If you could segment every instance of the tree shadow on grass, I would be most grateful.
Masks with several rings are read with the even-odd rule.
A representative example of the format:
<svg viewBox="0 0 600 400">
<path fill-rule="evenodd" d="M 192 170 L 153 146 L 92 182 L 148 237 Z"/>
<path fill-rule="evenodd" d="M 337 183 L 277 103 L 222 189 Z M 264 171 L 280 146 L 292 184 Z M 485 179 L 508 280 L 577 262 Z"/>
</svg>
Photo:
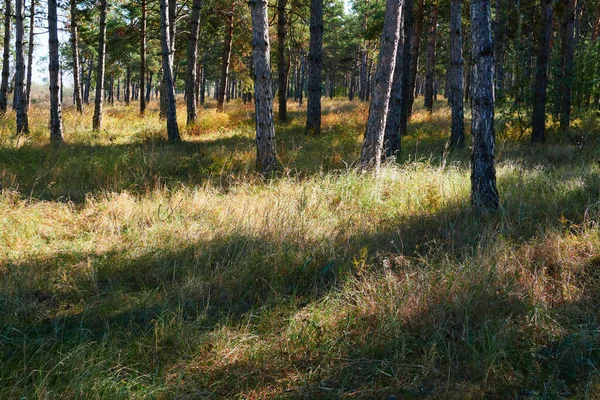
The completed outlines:
<svg viewBox="0 0 600 400">
<path fill-rule="evenodd" d="M 562 384 L 578 394 L 600 359 L 595 311 L 600 295 L 596 258 L 581 268 L 583 293 L 577 300 L 566 300 L 544 309 L 518 274 L 531 268 L 498 267 L 498 261 L 481 254 L 482 249 L 494 249 L 498 240 L 526 242 L 540 234 L 561 230 L 560 208 L 536 209 L 534 198 L 522 197 L 531 213 L 527 219 L 517 212 L 518 198 L 503 215 L 477 216 L 465 200 L 446 205 L 430 215 L 399 217 L 373 233 L 308 240 L 293 235 L 267 239 L 243 232 L 214 239 L 100 253 L 64 253 L 5 265 L 0 279 L 0 314 L 2 319 L 0 373 L 5 386 L 0 392 L 31 397 L 37 389 L 70 397 L 85 396 L 94 387 L 96 397 L 164 396 L 169 397 L 228 398 L 236 396 L 306 398 L 384 398 L 391 395 L 413 398 L 458 393 L 463 396 L 513 397 L 522 392 L 560 394 Z M 555 203 L 583 212 L 597 190 L 596 180 L 558 194 Z M 531 318 L 560 320 L 561 332 L 550 338 L 542 323 Z M 521 184 L 516 176 L 501 184 L 518 194 Z"/>
</svg>

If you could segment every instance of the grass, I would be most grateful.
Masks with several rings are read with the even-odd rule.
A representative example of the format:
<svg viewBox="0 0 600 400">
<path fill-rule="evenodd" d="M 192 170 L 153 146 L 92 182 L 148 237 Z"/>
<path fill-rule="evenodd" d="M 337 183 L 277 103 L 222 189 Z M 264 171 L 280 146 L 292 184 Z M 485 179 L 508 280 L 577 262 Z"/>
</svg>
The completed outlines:
<svg viewBox="0 0 600 400">
<path fill-rule="evenodd" d="M 449 132 L 449 112 L 440 102 L 433 116 L 419 110 L 411 122 L 411 134 L 404 139 L 400 164 L 386 165 L 378 178 L 355 171 L 367 109 L 363 104 L 326 100 L 322 137 L 303 136 L 303 110 L 292 104 L 289 123 L 277 125 L 278 151 L 284 170 L 268 180 L 254 172 L 253 108 L 231 102 L 225 114 L 216 114 L 213 104 L 201 112 L 198 125 L 184 131 L 184 144 L 170 145 L 154 104 L 144 120 L 138 118 L 135 105 L 107 107 L 103 132 L 90 131 L 91 109 L 81 118 L 68 106 L 64 112 L 66 144 L 56 149 L 49 145 L 45 104 L 35 104 L 30 113 L 31 137 L 14 138 L 12 114 L 0 122 L 0 398 L 291 398 L 340 398 L 547 399 L 600 397 L 600 320 L 600 240 L 598 233 L 600 185 L 597 120 L 581 112 L 572 137 L 565 140 L 552 129 L 548 145 L 534 147 L 518 139 L 522 135 L 511 114 L 498 115 L 498 182 L 503 208 L 498 214 L 479 216 L 469 208 L 469 151 L 444 151 Z M 178 110 L 182 128 L 186 113 Z"/>
</svg>

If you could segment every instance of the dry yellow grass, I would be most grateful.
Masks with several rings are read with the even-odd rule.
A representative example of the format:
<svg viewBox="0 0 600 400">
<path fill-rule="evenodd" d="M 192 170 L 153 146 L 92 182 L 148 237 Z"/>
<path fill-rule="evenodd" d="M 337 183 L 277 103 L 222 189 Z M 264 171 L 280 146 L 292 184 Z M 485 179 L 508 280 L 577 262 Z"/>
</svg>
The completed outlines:
<svg viewBox="0 0 600 400">
<path fill-rule="evenodd" d="M 276 127 L 283 171 L 268 180 L 254 172 L 253 108 L 233 102 L 225 115 L 210 108 L 201 112 L 199 124 L 184 133 L 185 144 L 171 145 L 164 141 L 164 129 L 153 107 L 143 121 L 134 107 L 107 107 L 105 131 L 89 131 L 89 110 L 82 119 L 69 108 L 65 110 L 66 145 L 56 148 L 49 147 L 44 126 L 47 113 L 36 105 L 31 111 L 32 135 L 28 140 L 13 138 L 10 115 L 1 121 L 0 180 L 0 398 L 310 398 L 506 398 L 557 398 L 569 392 L 576 398 L 597 398 L 600 390 L 596 369 L 600 360 L 597 312 L 600 298 L 598 215 L 600 180 L 596 147 L 559 143 L 531 149 L 500 129 L 498 178 L 503 208 L 497 215 L 480 216 L 470 211 L 468 151 L 444 152 L 450 113 L 442 106 L 430 117 L 419 111 L 411 123 L 411 134 L 404 139 L 401 164 L 387 165 L 377 178 L 353 171 L 367 110 L 364 105 L 326 100 L 323 136 L 304 137 L 302 108 L 290 105 L 290 122 Z"/>
</svg>

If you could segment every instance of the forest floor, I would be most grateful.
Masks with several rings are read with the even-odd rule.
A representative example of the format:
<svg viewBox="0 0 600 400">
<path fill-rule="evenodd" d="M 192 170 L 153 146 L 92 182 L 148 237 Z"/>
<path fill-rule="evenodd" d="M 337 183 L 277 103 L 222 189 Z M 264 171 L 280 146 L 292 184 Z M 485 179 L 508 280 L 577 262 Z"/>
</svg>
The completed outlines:
<svg viewBox="0 0 600 400">
<path fill-rule="evenodd" d="M 304 111 L 292 104 L 289 123 L 276 125 L 281 171 L 266 180 L 255 172 L 253 107 L 233 102 L 219 115 L 211 102 L 193 129 L 184 129 L 185 109 L 179 108 L 184 143 L 169 144 L 154 101 L 145 119 L 138 119 L 137 106 L 106 106 L 103 132 L 90 131 L 92 106 L 80 118 L 70 106 L 64 110 L 66 144 L 56 148 L 48 144 L 48 107 L 35 103 L 30 113 L 31 137 L 14 138 L 14 114 L 0 122 L 0 398 L 125 398 L 252 398 L 281 398 L 466 399 L 600 398 L 600 166 L 599 125 L 595 115 L 580 114 L 568 139 L 551 131 L 548 145 L 532 146 L 519 127 L 517 116 L 501 111 L 497 119 L 497 168 L 502 207 L 499 213 L 481 216 L 470 208 L 469 150 L 446 151 L 450 114 L 441 100 L 432 116 L 417 110 L 399 164 L 386 165 L 379 177 L 355 172 L 368 106 L 341 100 L 324 100 L 323 136 L 303 136 Z"/>
</svg>

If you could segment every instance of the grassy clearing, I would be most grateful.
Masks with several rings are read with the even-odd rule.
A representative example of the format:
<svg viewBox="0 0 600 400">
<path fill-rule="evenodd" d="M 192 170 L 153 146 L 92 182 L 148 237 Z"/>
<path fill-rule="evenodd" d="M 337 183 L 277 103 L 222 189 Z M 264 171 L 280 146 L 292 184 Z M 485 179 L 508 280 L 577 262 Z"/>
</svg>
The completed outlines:
<svg viewBox="0 0 600 400">
<path fill-rule="evenodd" d="M 378 178 L 354 172 L 367 107 L 342 101 L 325 102 L 324 135 L 316 139 L 303 136 L 303 111 L 292 106 L 290 123 L 277 127 L 279 156 L 286 169 L 268 181 L 255 174 L 252 109 L 233 102 L 221 116 L 212 108 L 202 111 L 198 125 L 185 131 L 185 144 L 169 145 L 154 108 L 143 121 L 137 118 L 136 107 L 107 107 L 104 132 L 89 131 L 90 109 L 82 119 L 71 108 L 65 111 L 66 145 L 52 149 L 46 137 L 47 113 L 36 103 L 31 114 L 32 136 L 26 140 L 13 137 L 12 115 L 0 123 L 0 398 L 388 398 L 525 398 L 600 398 L 600 320 L 600 239 L 598 235 L 600 184 L 596 121 L 582 116 L 571 139 L 552 136 L 549 145 L 533 147 L 517 140 L 521 133 L 509 114 L 498 117 L 498 180 L 503 210 L 497 215 L 479 216 L 470 212 L 468 151 L 444 152 L 450 113 L 442 106 L 431 116 L 418 112 L 412 122 L 413 134 L 404 139 L 400 165 L 387 165 Z"/>
</svg>

